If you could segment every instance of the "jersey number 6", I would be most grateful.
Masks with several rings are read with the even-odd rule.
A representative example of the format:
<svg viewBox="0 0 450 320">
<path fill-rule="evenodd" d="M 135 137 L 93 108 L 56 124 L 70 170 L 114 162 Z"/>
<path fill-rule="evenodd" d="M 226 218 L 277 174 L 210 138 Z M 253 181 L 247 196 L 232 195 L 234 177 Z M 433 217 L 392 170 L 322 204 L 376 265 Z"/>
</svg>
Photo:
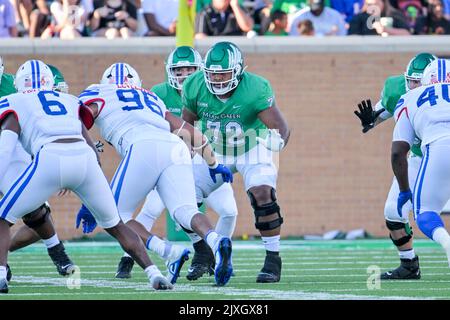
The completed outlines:
<svg viewBox="0 0 450 320">
<path fill-rule="evenodd" d="M 44 112 L 49 115 L 63 115 L 67 114 L 67 111 L 63 104 L 58 101 L 52 100 L 48 100 L 46 96 L 46 95 L 50 95 L 54 96 L 59 97 L 59 93 L 52 91 L 40 91 L 37 95 L 42 105 Z"/>
</svg>

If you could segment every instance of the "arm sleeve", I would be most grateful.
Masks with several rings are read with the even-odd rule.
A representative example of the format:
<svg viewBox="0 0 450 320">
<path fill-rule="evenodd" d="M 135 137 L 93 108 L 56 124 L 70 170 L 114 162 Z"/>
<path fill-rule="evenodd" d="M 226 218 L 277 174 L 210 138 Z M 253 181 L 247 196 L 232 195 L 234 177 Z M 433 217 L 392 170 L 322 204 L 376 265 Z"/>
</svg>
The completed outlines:
<svg viewBox="0 0 450 320">
<path fill-rule="evenodd" d="M 4 175 L 5 174 L 10 163 L 11 158 L 16 146 L 18 139 L 17 133 L 10 130 L 3 130 L 0 134 L 0 179 L 3 179 Z"/>
<path fill-rule="evenodd" d="M 378 117 L 384 120 L 386 120 L 392 117 L 392 114 L 386 110 L 384 110 Z M 375 107 L 375 111 L 377 111 L 383 108 L 385 109 L 385 108 L 382 103 L 382 100 L 380 100 L 376 103 Z"/>
<path fill-rule="evenodd" d="M 400 109 L 398 113 L 396 111 L 396 117 L 398 117 L 398 119 L 395 126 L 393 134 L 393 138 L 392 141 L 403 141 L 407 142 L 411 146 L 413 145 L 415 137 L 415 133 L 408 116 L 407 108 L 405 107 L 401 109 Z"/>
</svg>

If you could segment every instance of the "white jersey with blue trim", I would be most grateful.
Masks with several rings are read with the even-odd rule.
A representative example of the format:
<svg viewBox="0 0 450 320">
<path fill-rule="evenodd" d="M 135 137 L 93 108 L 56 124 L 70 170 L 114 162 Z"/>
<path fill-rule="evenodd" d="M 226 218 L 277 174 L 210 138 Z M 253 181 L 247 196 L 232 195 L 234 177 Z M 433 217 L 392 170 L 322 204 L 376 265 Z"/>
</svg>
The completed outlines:
<svg viewBox="0 0 450 320">
<path fill-rule="evenodd" d="M 118 152 L 123 155 L 129 145 L 140 140 L 160 138 L 170 132 L 170 126 L 165 117 L 167 109 L 163 101 L 154 93 L 142 88 L 136 87 L 126 84 L 121 85 L 111 84 L 96 84 L 90 86 L 79 95 L 79 99 L 86 105 L 96 102 L 99 107 L 98 114 L 95 120 L 95 124 L 99 127 L 102 137 L 108 142 L 115 147 Z"/>
<path fill-rule="evenodd" d="M 443 137 L 450 136 L 450 84 L 446 83 L 439 83 L 420 87 L 410 91 L 401 97 L 397 104 L 395 112 L 395 118 L 397 122 L 394 132 L 394 140 L 403 140 L 411 142 L 412 130 L 418 138 L 422 140 L 422 147 L 434 141 Z M 403 134 L 404 138 L 397 138 L 402 136 Z"/>
<path fill-rule="evenodd" d="M 79 114 L 80 102 L 77 97 L 68 94 L 52 91 L 30 90 L 9 95 L 0 100 L 0 120 L 10 113 L 14 114 L 18 120 L 21 131 L 19 139 L 26 151 L 31 155 L 35 155 L 43 145 L 56 140 L 66 138 L 79 138 L 85 140 L 82 136 L 82 127 L 79 118 Z"/>
</svg>

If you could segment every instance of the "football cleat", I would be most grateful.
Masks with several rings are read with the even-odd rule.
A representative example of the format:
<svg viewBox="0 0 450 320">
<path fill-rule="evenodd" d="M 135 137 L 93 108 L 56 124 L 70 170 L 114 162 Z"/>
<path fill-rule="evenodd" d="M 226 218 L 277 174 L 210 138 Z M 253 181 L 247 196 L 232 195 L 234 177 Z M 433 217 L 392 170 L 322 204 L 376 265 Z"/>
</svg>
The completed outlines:
<svg viewBox="0 0 450 320">
<path fill-rule="evenodd" d="M 175 284 L 179 276 L 182 267 L 185 261 L 189 260 L 189 255 L 190 251 L 182 246 L 178 245 L 172 245 L 171 251 L 168 258 L 166 262 L 167 270 L 167 278 L 171 284 Z"/>
<path fill-rule="evenodd" d="M 0 279 L 0 293 L 8 293 L 9 289 L 8 286 L 8 282 L 6 278 L 2 278 L 4 279 Z"/>
<path fill-rule="evenodd" d="M 62 242 L 59 243 L 59 244 L 53 247 L 48 249 L 48 253 L 50 257 L 55 265 L 59 274 L 63 276 L 67 276 L 72 274 L 76 271 L 76 266 L 70 259 L 66 254 L 64 246 Z"/>
<path fill-rule="evenodd" d="M 380 279 L 383 280 L 404 280 L 421 279 L 421 273 L 419 265 L 419 260 L 417 256 L 411 260 L 409 259 L 400 259 L 401 263 L 399 267 L 393 270 L 385 272 L 386 273 L 381 274 Z"/>
<path fill-rule="evenodd" d="M 191 265 L 188 269 L 186 278 L 190 281 L 196 280 L 201 277 L 206 273 L 210 276 L 214 274 L 214 270 L 215 260 L 214 255 L 211 249 L 204 240 L 202 240 L 193 244 L 194 250 L 195 250 Z"/>
<path fill-rule="evenodd" d="M 131 272 L 134 265 L 134 261 L 131 257 L 127 257 L 125 256 L 123 257 L 122 257 L 119 263 L 117 271 L 115 277 L 117 278 L 124 279 L 131 278 Z"/>
<path fill-rule="evenodd" d="M 233 272 L 232 261 L 232 247 L 231 240 L 225 237 L 220 240 L 219 245 L 215 253 L 215 258 L 216 262 L 214 275 L 217 286 L 223 286 L 228 283 L 230 279 Z"/>
<path fill-rule="evenodd" d="M 161 273 L 160 273 L 151 277 L 150 282 L 153 289 L 158 290 L 168 290 L 173 289 L 173 286 L 168 279 L 164 277 Z"/>
<path fill-rule="evenodd" d="M 266 255 L 264 265 L 257 277 L 256 282 L 259 283 L 270 283 L 279 282 L 281 277 L 281 272 L 282 264 L 281 257 L 277 255 Z"/>
<path fill-rule="evenodd" d="M 6 278 L 8 282 L 10 282 L 12 277 L 12 273 L 9 265 L 7 263 L 6 268 L 7 274 Z"/>
</svg>

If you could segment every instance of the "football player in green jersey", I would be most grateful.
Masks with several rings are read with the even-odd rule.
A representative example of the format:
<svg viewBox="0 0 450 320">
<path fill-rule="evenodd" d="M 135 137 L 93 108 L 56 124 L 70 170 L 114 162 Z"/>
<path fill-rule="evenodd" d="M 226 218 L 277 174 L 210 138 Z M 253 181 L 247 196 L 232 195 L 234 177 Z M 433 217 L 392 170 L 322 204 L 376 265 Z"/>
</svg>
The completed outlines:
<svg viewBox="0 0 450 320">
<path fill-rule="evenodd" d="M 9 251 L 12 252 L 36 242 L 42 238 L 48 250 L 49 255 L 56 266 L 59 274 L 64 275 L 72 274 L 75 270 L 75 266 L 67 255 L 63 245 L 59 239 L 53 224 L 50 214 L 51 210 L 47 202 L 35 211 L 25 216 L 23 220 L 25 224 L 13 235 Z M 0 182 L 0 194 L 3 194 L 15 180 L 25 169 L 31 161 L 31 157 L 23 148 L 19 143 L 15 151 L 12 164 L 6 174 Z M 0 56 L 1 65 L 0 70 L 1 74 L 0 91 L 0 97 L 2 97 L 16 92 L 13 75 L 4 73 L 3 60 Z M 61 73 L 56 67 L 50 66 L 55 78 L 55 91 L 69 90 Z M 11 280 L 12 274 L 8 265 L 7 270 L 7 280 Z M 49 233 L 53 236 L 48 237 Z"/>
<path fill-rule="evenodd" d="M 173 114 L 180 117 L 182 112 L 182 101 L 181 97 L 182 89 L 182 85 L 186 78 L 201 68 L 202 59 L 199 53 L 191 47 L 187 46 L 180 46 L 172 51 L 168 56 L 165 63 L 167 81 L 156 85 L 151 88 L 152 92 L 156 93 L 159 98 L 162 99 L 168 110 Z M 236 222 L 237 212 L 237 206 L 234 198 L 233 191 L 230 184 L 224 184 L 217 190 L 210 195 L 205 201 L 208 206 L 218 213 L 219 217 L 215 228 L 218 233 L 229 237 L 233 234 Z M 214 255 L 211 249 L 203 239 L 189 230 L 185 230 L 193 242 L 195 253 L 187 275 L 187 280 L 196 280 L 206 273 L 213 276 L 215 262 Z M 149 232 L 157 219 L 158 219 L 165 207 L 157 191 L 153 190 L 146 198 L 144 205 L 136 218 Z M 126 252 L 119 263 L 116 275 L 117 278 L 130 278 L 134 262 L 132 258 Z"/>
<path fill-rule="evenodd" d="M 402 95 L 408 91 L 421 86 L 421 80 L 424 70 L 429 63 L 437 58 L 429 53 L 420 53 L 410 60 L 404 74 L 395 76 L 388 77 L 385 82 L 380 101 L 375 105 L 375 110 L 372 109 L 371 100 L 362 101 L 358 106 L 360 111 L 355 111 L 355 113 L 361 121 L 364 133 L 393 116 L 397 103 Z M 397 212 L 397 198 L 400 191 L 397 180 L 394 178 L 385 204 L 384 213 L 387 228 L 389 229 L 391 239 L 398 250 L 400 258 L 400 266 L 393 270 L 385 272 L 381 276 L 381 280 L 400 279 L 420 279 L 421 275 L 418 256 L 415 253 L 413 247 L 413 233 L 409 223 L 409 213 L 412 209 L 411 202 L 403 207 L 403 213 L 401 218 Z M 420 141 L 417 139 L 416 143 L 412 146 L 408 159 L 409 182 L 413 186 L 422 160 L 422 154 L 420 150 Z"/>
<path fill-rule="evenodd" d="M 210 140 L 219 158 L 234 172 L 239 172 L 243 177 L 245 187 L 255 214 L 255 226 L 260 232 L 266 251 L 264 266 L 258 275 L 256 282 L 280 282 L 282 264 L 279 252 L 281 226 L 283 222 L 276 196 L 277 169 L 273 161 L 273 152 L 280 152 L 288 142 L 290 131 L 286 121 L 275 102 L 274 95 L 269 81 L 255 74 L 245 71 L 244 61 L 241 51 L 235 44 L 228 42 L 219 42 L 209 49 L 204 59 L 203 72 L 197 72 L 189 77 L 183 84 L 183 119 L 192 124 L 196 124 Z M 213 192 L 224 182 L 219 179 L 213 182 L 209 177 L 206 164 L 194 156 L 194 172 L 198 202 Z"/>
</svg>

